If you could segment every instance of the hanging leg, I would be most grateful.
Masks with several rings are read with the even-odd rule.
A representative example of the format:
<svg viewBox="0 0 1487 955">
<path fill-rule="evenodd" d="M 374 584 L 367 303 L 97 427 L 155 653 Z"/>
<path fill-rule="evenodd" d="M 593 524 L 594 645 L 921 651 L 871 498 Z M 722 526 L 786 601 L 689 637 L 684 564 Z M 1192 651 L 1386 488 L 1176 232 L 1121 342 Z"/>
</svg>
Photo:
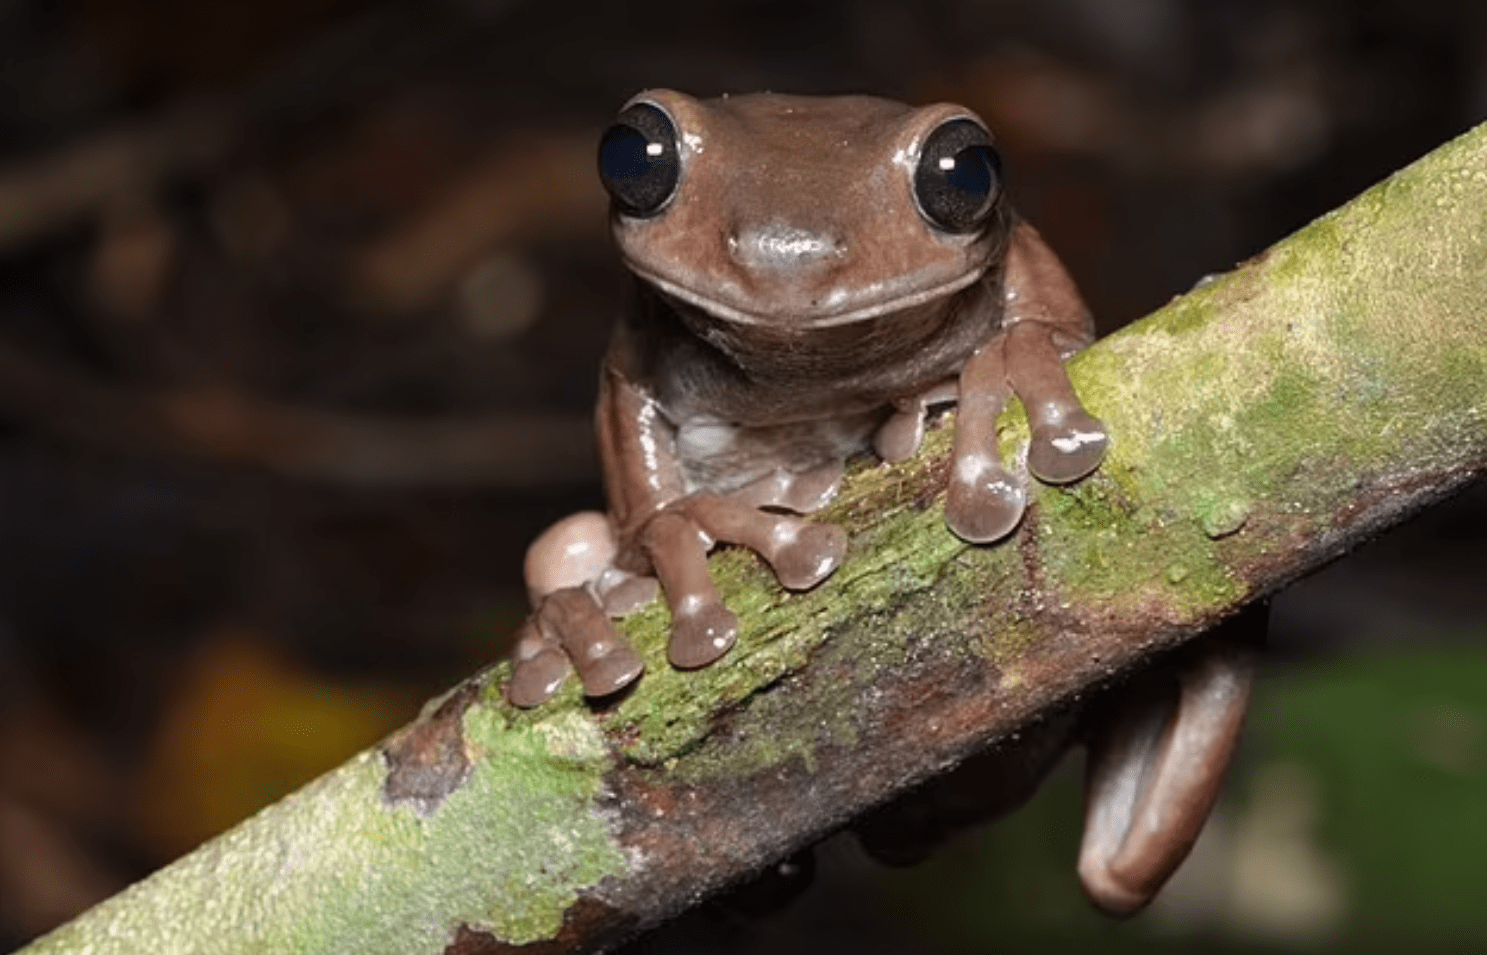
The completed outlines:
<svg viewBox="0 0 1487 955">
<path fill-rule="evenodd" d="M 1146 905 L 1187 856 L 1216 801 L 1246 714 L 1255 672 L 1255 628 L 1262 627 L 1266 610 L 1261 606 L 1245 612 L 1184 651 L 1184 659 L 1127 687 L 1090 739 L 1086 779 L 1086 822 L 1078 869 L 1086 893 L 1097 906 L 1113 915 L 1130 915 Z"/>
</svg>

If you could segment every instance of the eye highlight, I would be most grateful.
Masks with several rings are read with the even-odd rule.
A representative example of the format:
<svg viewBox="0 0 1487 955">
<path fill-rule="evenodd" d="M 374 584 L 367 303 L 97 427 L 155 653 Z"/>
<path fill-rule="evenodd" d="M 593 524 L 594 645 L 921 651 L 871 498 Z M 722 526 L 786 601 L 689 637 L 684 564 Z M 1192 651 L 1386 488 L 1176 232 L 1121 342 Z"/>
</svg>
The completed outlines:
<svg viewBox="0 0 1487 955">
<path fill-rule="evenodd" d="M 944 123 L 929 134 L 921 150 L 913 181 L 914 194 L 922 215 L 933 225 L 950 233 L 968 233 L 976 230 L 987 222 L 1001 192 L 1001 161 L 985 129 L 970 119 L 961 118 Z"/>
<path fill-rule="evenodd" d="M 598 154 L 599 175 L 601 182 L 617 207 L 625 214 L 638 217 L 647 217 L 657 214 L 675 193 L 680 171 L 677 131 L 670 118 L 659 107 L 646 103 L 637 103 L 623 110 L 601 139 Z"/>
</svg>

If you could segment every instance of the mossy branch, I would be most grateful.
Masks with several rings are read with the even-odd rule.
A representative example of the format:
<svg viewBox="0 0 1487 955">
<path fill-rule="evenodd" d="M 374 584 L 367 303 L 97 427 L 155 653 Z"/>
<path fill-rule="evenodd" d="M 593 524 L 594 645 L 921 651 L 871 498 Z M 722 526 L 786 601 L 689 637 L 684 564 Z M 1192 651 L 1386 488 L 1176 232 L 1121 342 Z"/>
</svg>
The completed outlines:
<svg viewBox="0 0 1487 955">
<path fill-rule="evenodd" d="M 1470 479 L 1487 463 L 1487 131 L 1474 130 L 1260 256 L 1085 352 L 1072 369 L 1081 395 L 1114 434 L 1113 452 L 1101 472 L 1071 489 L 1041 488 L 1018 536 L 997 547 L 966 547 L 943 528 L 941 506 L 949 428 L 939 427 L 914 463 L 860 469 L 830 515 L 852 532 L 850 557 L 836 575 L 810 594 L 785 596 L 748 553 L 727 553 L 714 562 L 744 635 L 729 659 L 705 671 L 679 674 L 664 665 L 665 613 L 657 608 L 627 624 L 651 666 L 636 692 L 603 710 L 589 709 L 573 690 L 532 714 L 502 704 L 503 666 L 473 677 L 401 733 L 33 945 L 29 952 L 269 953 L 578 951 L 596 948 L 655 922 L 1179 642 Z M 1003 433 L 1008 449 L 1025 443 L 1025 425 L 1011 415 Z"/>
</svg>

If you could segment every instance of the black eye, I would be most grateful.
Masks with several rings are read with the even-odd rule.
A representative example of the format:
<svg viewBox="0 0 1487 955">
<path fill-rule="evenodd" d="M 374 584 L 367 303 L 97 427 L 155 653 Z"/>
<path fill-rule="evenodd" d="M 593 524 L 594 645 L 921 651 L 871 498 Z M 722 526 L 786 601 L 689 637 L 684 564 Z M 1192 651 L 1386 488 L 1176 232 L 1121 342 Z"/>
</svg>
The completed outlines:
<svg viewBox="0 0 1487 955">
<path fill-rule="evenodd" d="M 678 181 L 680 167 L 675 126 L 663 111 L 651 104 L 639 103 L 626 108 L 602 137 L 599 147 L 599 171 L 601 182 L 621 211 L 632 216 L 644 217 L 657 214 L 673 195 Z"/>
<path fill-rule="evenodd" d="M 975 231 L 987 221 L 1001 192 L 1001 163 L 986 131 L 977 123 L 968 119 L 956 119 L 941 125 L 928 136 L 923 146 L 914 177 L 914 191 L 922 214 L 934 225 L 949 232 L 964 233 Z"/>
</svg>

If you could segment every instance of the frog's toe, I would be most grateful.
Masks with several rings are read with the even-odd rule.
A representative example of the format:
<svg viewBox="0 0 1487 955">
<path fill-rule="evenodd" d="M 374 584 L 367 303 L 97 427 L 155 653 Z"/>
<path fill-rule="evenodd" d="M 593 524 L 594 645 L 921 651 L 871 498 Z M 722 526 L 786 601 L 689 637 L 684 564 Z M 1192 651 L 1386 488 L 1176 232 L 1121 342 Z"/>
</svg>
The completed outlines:
<svg viewBox="0 0 1487 955">
<path fill-rule="evenodd" d="M 708 602 L 696 608 L 673 613 L 673 630 L 668 649 L 668 657 L 673 666 L 682 669 L 695 669 L 709 665 L 727 653 L 736 641 L 738 626 L 737 617 L 719 602 Z"/>
<path fill-rule="evenodd" d="M 615 618 L 629 616 L 651 603 L 659 595 L 659 583 L 654 577 L 633 575 L 610 567 L 596 582 L 595 590 L 606 615 Z"/>
<path fill-rule="evenodd" d="M 990 543 L 1001 539 L 1012 533 L 1020 521 L 1026 505 L 1026 493 L 1021 483 L 999 465 L 976 459 L 958 467 L 949 484 L 946 502 L 946 522 L 953 533 L 969 543 Z"/>
<path fill-rule="evenodd" d="M 530 660 L 515 664 L 506 689 L 507 699 L 515 706 L 522 708 L 531 708 L 546 702 L 561 688 L 572 668 L 566 656 L 556 649 L 551 649 Z"/>
<path fill-rule="evenodd" d="M 583 682 L 585 694 L 591 697 L 603 697 L 619 691 L 639 678 L 645 667 L 644 662 L 630 645 L 619 644 L 603 656 L 586 662 L 579 670 Z"/>
<path fill-rule="evenodd" d="M 773 553 L 770 563 L 781 585 L 789 590 L 798 591 L 813 588 L 837 569 L 846 553 L 847 539 L 845 532 L 835 525 L 801 521 L 781 525 L 776 534 L 787 538 Z"/>
<path fill-rule="evenodd" d="M 914 456 L 922 442 L 925 429 L 925 413 L 922 407 L 916 406 L 906 410 L 896 411 L 877 431 L 873 439 L 874 451 L 884 462 L 893 463 L 904 461 Z"/>
<path fill-rule="evenodd" d="M 822 508 L 834 498 L 840 489 L 845 473 L 844 462 L 838 459 L 792 476 L 788 492 L 779 504 L 800 514 L 812 513 Z"/>
<path fill-rule="evenodd" d="M 522 708 L 535 707 L 551 698 L 560 688 L 572 669 L 568 656 L 556 645 L 542 638 L 530 620 L 519 637 L 513 657 L 512 674 L 506 686 L 506 698 L 515 706 Z"/>
<path fill-rule="evenodd" d="M 603 697 L 618 691 L 639 677 L 644 669 L 644 663 L 636 652 L 608 622 L 601 618 L 602 626 L 596 624 L 583 632 L 582 636 L 572 635 L 568 641 L 574 664 L 583 683 L 585 695 L 592 697 Z"/>
<path fill-rule="evenodd" d="M 1063 417 L 1057 425 L 1048 425 L 1034 429 L 1029 449 L 1027 462 L 1030 472 L 1041 481 L 1051 484 L 1067 484 L 1086 476 L 1099 466 L 1109 445 L 1109 436 L 1103 424 L 1082 410 L 1076 410 Z"/>
</svg>

